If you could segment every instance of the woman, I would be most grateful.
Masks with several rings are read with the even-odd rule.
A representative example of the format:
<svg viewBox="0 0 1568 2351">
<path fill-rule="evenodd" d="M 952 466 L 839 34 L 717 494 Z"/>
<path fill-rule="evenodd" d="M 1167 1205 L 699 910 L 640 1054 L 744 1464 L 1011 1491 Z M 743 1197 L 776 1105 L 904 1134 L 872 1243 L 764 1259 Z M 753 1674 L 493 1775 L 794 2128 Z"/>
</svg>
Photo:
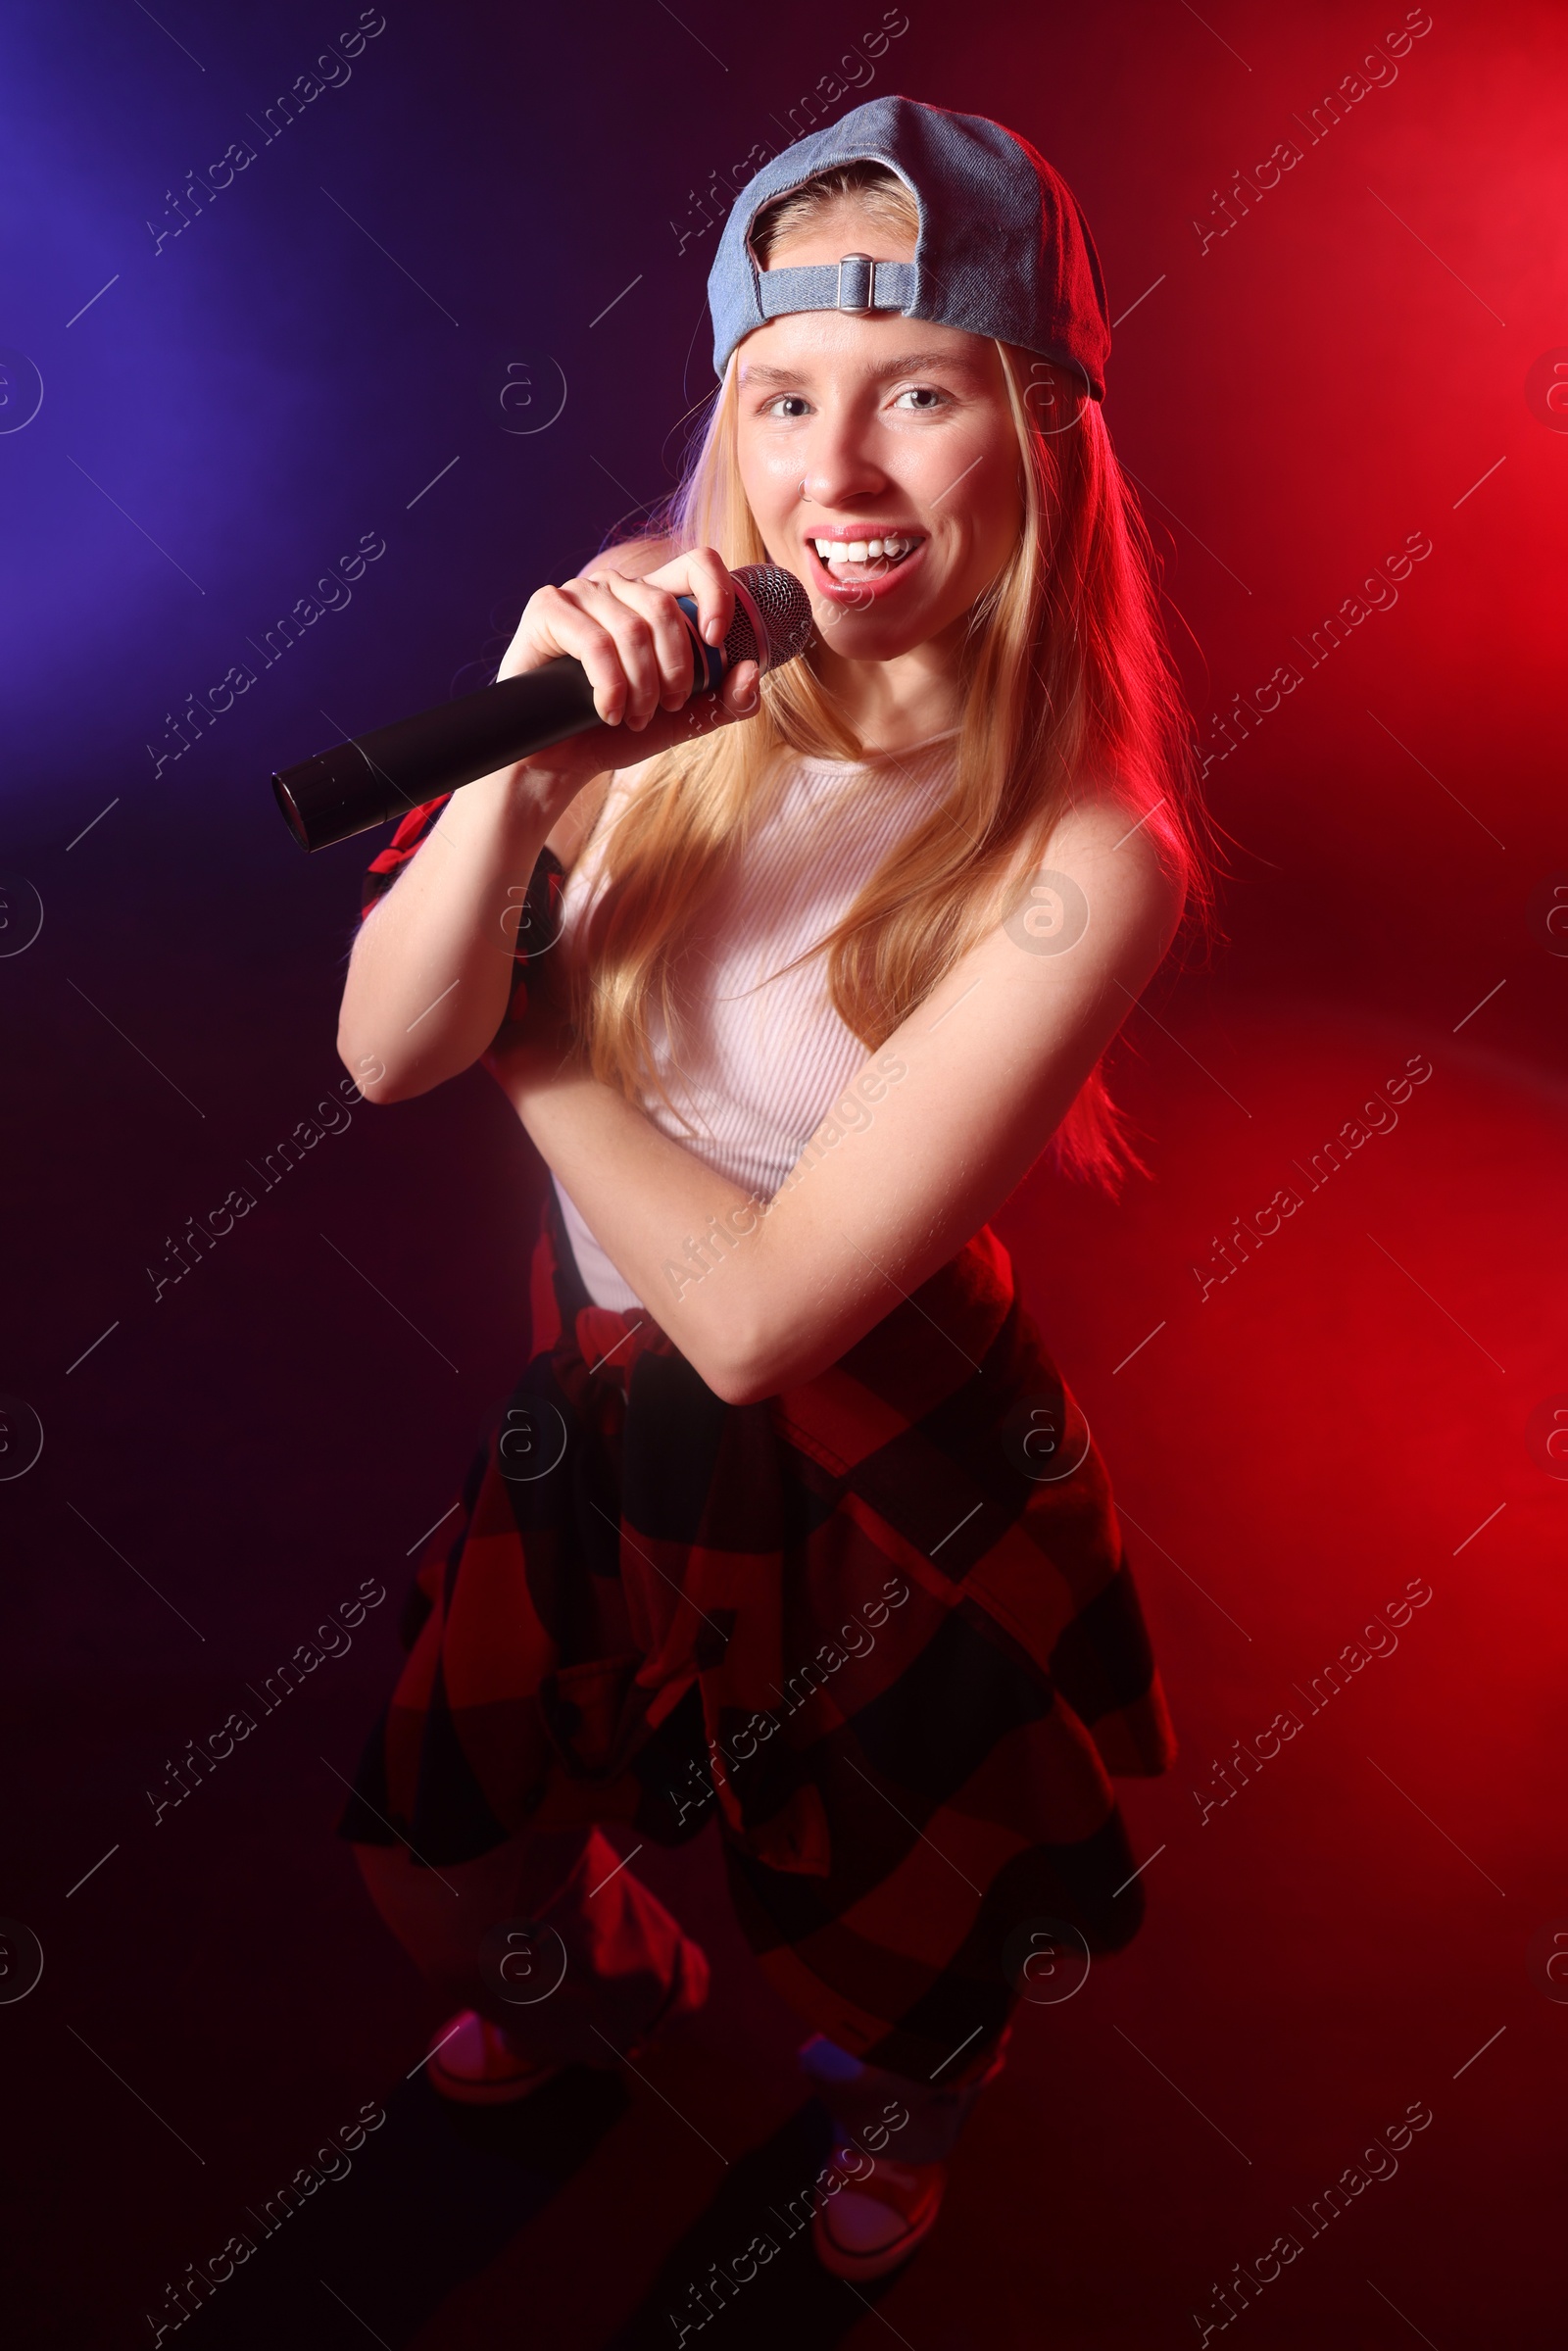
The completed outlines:
<svg viewBox="0 0 1568 2351">
<path fill-rule="evenodd" d="M 587 668 L 605 727 L 416 810 L 370 871 L 338 1034 L 348 1066 L 382 1065 L 371 1100 L 405 1100 L 483 1059 L 554 1175 L 530 1364 L 419 1576 L 404 1631 L 411 1654 L 342 1824 L 387 1923 L 461 2008 L 430 2055 L 437 2089 L 471 2101 L 522 2096 L 566 2064 L 632 2057 L 706 1995 L 705 1958 L 604 1837 L 601 1823 L 674 1843 L 718 1818 L 736 1912 L 771 1983 L 815 2028 L 801 2056 L 835 2120 L 834 2152 L 807 2197 L 817 2255 L 840 2277 L 871 2278 L 906 2259 L 936 2221 L 953 2139 L 1001 2054 L 1032 1953 L 1125 1944 L 1143 1898 L 1108 1775 L 1163 1771 L 1174 1747 L 1103 1466 L 986 1224 L 1044 1151 L 1113 1188 L 1129 1151 L 1099 1064 L 1191 906 L 1209 905 L 1187 745 L 1144 549 L 1098 410 L 1108 332 L 1098 263 L 1073 198 L 1034 150 L 992 122 L 888 98 L 777 156 L 739 198 L 710 278 L 719 393 L 683 485 L 656 532 L 530 600 L 500 674 L 571 654 Z M 716 644 L 731 615 L 730 567 L 764 559 L 793 570 L 810 594 L 818 640 L 807 658 L 761 680 L 748 661 L 696 704 L 680 594 Z"/>
</svg>

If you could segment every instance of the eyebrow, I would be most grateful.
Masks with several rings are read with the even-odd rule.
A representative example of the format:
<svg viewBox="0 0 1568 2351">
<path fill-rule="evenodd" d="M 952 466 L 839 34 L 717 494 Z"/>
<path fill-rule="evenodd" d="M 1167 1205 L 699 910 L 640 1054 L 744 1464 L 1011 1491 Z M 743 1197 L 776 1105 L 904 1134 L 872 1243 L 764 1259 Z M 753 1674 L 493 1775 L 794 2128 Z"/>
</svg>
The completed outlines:
<svg viewBox="0 0 1568 2351">
<path fill-rule="evenodd" d="M 930 369 L 958 369 L 972 373 L 974 364 L 965 356 L 954 351 L 926 350 L 903 354 L 879 366 L 875 371 L 885 377 Z M 801 370 L 748 362 L 742 364 L 741 376 L 743 381 L 778 384 L 797 384 L 807 379 Z"/>
</svg>

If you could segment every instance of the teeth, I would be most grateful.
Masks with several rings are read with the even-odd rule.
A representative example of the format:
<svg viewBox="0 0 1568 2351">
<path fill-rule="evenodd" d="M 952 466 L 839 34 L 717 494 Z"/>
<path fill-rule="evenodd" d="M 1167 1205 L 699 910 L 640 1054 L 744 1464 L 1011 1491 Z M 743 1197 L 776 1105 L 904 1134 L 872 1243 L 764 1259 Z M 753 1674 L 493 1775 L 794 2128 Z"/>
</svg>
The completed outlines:
<svg viewBox="0 0 1568 2351">
<path fill-rule="evenodd" d="M 827 564 L 862 563 L 880 559 L 897 560 L 908 552 L 916 542 L 904 537 L 888 536 L 864 541 L 844 542 L 820 537 L 813 542 L 820 559 Z"/>
</svg>

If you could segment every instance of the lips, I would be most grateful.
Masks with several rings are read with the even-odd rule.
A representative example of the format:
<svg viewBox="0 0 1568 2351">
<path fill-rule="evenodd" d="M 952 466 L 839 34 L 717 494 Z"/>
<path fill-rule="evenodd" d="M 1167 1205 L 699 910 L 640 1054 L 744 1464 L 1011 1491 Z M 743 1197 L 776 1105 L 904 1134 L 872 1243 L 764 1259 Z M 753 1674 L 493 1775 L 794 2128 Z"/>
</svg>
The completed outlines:
<svg viewBox="0 0 1568 2351">
<path fill-rule="evenodd" d="M 893 591 L 908 573 L 919 568 L 927 541 L 922 534 L 893 531 L 867 531 L 862 539 L 818 533 L 808 539 L 808 563 L 816 588 L 828 599 L 858 609 Z M 833 549 L 835 561 L 823 558 L 822 547 Z"/>
</svg>

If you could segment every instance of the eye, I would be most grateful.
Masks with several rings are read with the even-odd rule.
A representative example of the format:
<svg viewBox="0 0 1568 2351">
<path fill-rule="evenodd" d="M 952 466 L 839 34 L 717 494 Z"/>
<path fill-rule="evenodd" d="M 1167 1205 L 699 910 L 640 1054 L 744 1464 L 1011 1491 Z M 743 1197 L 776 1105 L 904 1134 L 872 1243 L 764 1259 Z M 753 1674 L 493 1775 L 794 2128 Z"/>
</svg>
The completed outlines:
<svg viewBox="0 0 1568 2351">
<path fill-rule="evenodd" d="M 761 413 L 766 416 L 783 416 L 791 417 L 806 414 L 808 404 L 802 395 L 786 394 L 778 396 L 764 406 Z"/>
<path fill-rule="evenodd" d="M 947 395 L 932 386 L 917 386 L 908 388 L 897 395 L 894 405 L 912 404 L 914 413 L 932 413 L 939 407 L 946 404 Z"/>
</svg>

